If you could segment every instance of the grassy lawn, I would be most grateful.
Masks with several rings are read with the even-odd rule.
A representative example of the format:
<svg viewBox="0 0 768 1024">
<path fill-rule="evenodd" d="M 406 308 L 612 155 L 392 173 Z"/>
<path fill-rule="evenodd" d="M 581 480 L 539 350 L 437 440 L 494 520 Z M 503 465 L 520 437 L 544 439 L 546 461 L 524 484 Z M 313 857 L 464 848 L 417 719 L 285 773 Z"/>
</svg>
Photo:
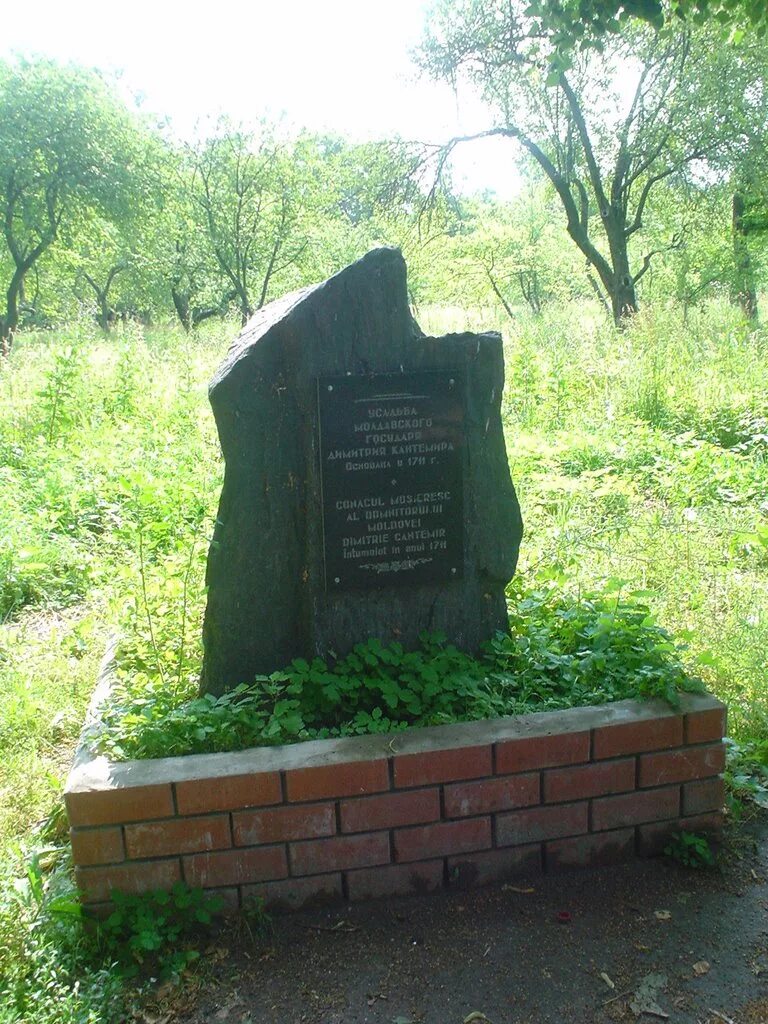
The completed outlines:
<svg viewBox="0 0 768 1024">
<path fill-rule="evenodd" d="M 205 386 L 237 328 L 230 323 L 190 339 L 171 329 L 124 328 L 107 341 L 82 327 L 20 338 L 11 359 L 0 363 L 0 857 L 5 885 L 0 904 L 0 976 L 19 967 L 18 915 L 34 914 L 34 895 L 14 896 L 23 847 L 57 843 L 65 833 L 60 793 L 106 639 L 117 629 L 146 628 L 146 602 L 154 609 L 155 641 L 169 649 L 168 687 L 190 688 L 198 658 L 204 560 L 223 470 Z M 502 322 L 492 311 L 426 308 L 416 314 L 425 331 L 500 328 L 506 338 L 507 386 L 503 409 L 510 463 L 526 526 L 519 572 L 527 582 L 541 574 L 559 578 L 565 590 L 642 594 L 659 622 L 689 642 L 690 665 L 730 707 L 730 733 L 741 742 L 768 738 L 768 335 L 744 331 L 730 307 L 713 305 L 684 315 L 674 307 L 643 313 L 621 334 L 589 308 L 570 306 Z M 35 1016 L 0 1006 L 0 1024 L 12 1021 L 106 1020 L 108 993 L 100 976 L 73 999 L 61 956 L 50 976 L 68 995 Z"/>
</svg>

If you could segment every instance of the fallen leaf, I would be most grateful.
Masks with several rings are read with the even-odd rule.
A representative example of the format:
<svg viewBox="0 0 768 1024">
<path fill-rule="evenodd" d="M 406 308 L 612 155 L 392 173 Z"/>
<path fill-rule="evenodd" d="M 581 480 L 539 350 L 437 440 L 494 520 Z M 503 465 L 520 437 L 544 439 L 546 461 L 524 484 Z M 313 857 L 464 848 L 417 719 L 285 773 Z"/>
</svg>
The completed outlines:
<svg viewBox="0 0 768 1024">
<path fill-rule="evenodd" d="M 502 886 L 502 891 L 516 892 L 522 894 L 531 894 L 536 892 L 535 887 L 519 887 L 511 885 L 506 884 Z"/>
<path fill-rule="evenodd" d="M 657 1000 L 660 993 L 666 986 L 668 978 L 664 975 L 658 974 L 650 974 L 642 979 L 629 1003 L 630 1008 L 637 1017 L 646 1014 L 665 1019 L 669 1019 L 669 1014 L 662 1009 Z"/>
<path fill-rule="evenodd" d="M 636 950 L 643 952 L 651 952 L 651 947 L 643 944 L 639 942 L 634 943 Z"/>
<path fill-rule="evenodd" d="M 706 960 L 702 960 L 693 964 L 693 971 L 696 976 L 702 976 L 709 972 L 710 968 L 710 964 Z"/>
<path fill-rule="evenodd" d="M 672 916 L 670 911 L 666 910 L 658 910 L 654 912 L 656 918 L 663 921 L 670 920 Z"/>
<path fill-rule="evenodd" d="M 615 984 L 606 972 L 600 972 L 600 977 L 611 990 L 615 990 Z"/>
</svg>

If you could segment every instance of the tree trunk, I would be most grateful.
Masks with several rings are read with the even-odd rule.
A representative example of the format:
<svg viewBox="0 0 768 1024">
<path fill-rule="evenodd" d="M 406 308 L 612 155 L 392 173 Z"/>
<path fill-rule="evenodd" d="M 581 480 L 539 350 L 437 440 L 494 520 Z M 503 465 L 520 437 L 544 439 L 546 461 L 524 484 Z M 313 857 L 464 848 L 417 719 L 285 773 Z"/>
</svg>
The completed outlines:
<svg viewBox="0 0 768 1024">
<path fill-rule="evenodd" d="M 104 334 L 109 334 L 112 317 L 112 311 L 105 295 L 102 293 L 97 296 L 98 306 L 98 312 L 96 317 L 98 325 Z"/>
<path fill-rule="evenodd" d="M 490 270 L 486 267 L 486 274 L 493 290 L 503 307 L 508 316 L 513 320 L 515 319 L 513 311 L 500 289 Z"/>
<path fill-rule="evenodd" d="M 609 208 L 608 212 L 603 214 L 603 221 L 607 236 L 611 256 L 612 274 L 608 287 L 611 303 L 611 308 L 615 325 L 621 329 L 638 310 L 634 276 L 630 273 L 627 238 L 623 220 L 615 215 L 615 211 Z"/>
<path fill-rule="evenodd" d="M 0 318 L 0 358 L 5 358 L 9 356 L 12 348 L 13 340 L 13 330 L 6 325 L 4 318 Z"/>
<path fill-rule="evenodd" d="M 87 273 L 84 273 L 84 278 L 95 294 L 98 305 L 97 322 L 102 331 L 107 335 L 110 331 L 111 325 L 116 316 L 116 312 L 109 302 L 108 296 L 115 278 L 126 269 L 126 264 L 121 263 L 111 268 L 109 272 L 104 286 L 100 287 L 97 281 Z"/>
<path fill-rule="evenodd" d="M 26 270 L 25 266 L 19 266 L 14 272 L 6 294 L 6 311 L 4 316 L 0 317 L 0 354 L 4 357 L 9 356 L 13 343 L 14 336 L 19 320 L 19 297 L 23 290 L 23 281 Z"/>
<path fill-rule="evenodd" d="M 603 309 L 608 316 L 612 316 L 612 309 L 597 281 L 591 271 L 591 264 L 587 260 L 586 267 L 586 273 L 587 279 Z"/>
<path fill-rule="evenodd" d="M 518 272 L 518 281 L 523 295 L 532 312 L 537 316 L 541 314 L 542 306 L 538 273 L 535 269 L 526 271 L 522 270 Z"/>
<path fill-rule="evenodd" d="M 737 192 L 732 197 L 732 236 L 735 271 L 732 292 L 732 302 L 739 305 L 746 319 L 756 322 L 758 315 L 757 296 L 754 271 L 747 239 L 747 231 L 744 223 L 745 203 L 743 195 Z"/>
<path fill-rule="evenodd" d="M 638 310 L 635 288 L 633 280 L 629 274 L 623 274 L 616 277 L 611 295 L 611 305 L 615 324 L 619 327 L 626 326 L 627 322 Z"/>
<path fill-rule="evenodd" d="M 192 321 L 190 309 L 189 295 L 180 291 L 174 285 L 170 285 L 170 290 L 175 310 L 185 332 L 189 333 L 192 326 Z"/>
</svg>

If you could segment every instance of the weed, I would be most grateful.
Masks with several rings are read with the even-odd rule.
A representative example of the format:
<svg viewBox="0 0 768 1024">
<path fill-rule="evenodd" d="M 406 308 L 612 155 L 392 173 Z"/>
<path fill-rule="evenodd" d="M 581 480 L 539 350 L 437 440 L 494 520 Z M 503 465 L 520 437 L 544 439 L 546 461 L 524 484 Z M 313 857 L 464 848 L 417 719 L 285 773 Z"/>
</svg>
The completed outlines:
<svg viewBox="0 0 768 1024">
<path fill-rule="evenodd" d="M 357 644 L 346 657 L 298 659 L 282 670 L 237 687 L 221 696 L 192 696 L 189 692 L 198 673 L 185 670 L 182 690 L 174 691 L 156 665 L 172 666 L 176 650 L 158 649 L 158 636 L 174 644 L 179 634 L 162 618 L 135 623 L 145 639 L 134 637 L 118 651 L 119 682 L 105 711 L 96 747 L 114 759 L 166 756 L 296 742 L 305 739 L 397 731 L 410 725 L 423 726 L 613 701 L 632 697 L 659 696 L 677 705 L 679 689 L 702 689 L 699 681 L 685 672 L 681 659 L 682 649 L 655 622 L 638 595 L 622 596 L 617 580 L 603 595 L 571 596 L 551 577 L 526 590 L 518 581 L 512 593 L 511 635 L 499 634 L 478 659 L 462 653 L 441 634 L 422 634 L 420 648 L 407 652 L 400 643 L 384 644 L 376 638 Z"/>
<path fill-rule="evenodd" d="M 716 859 L 715 855 L 706 836 L 685 831 L 673 833 L 668 844 L 664 848 L 664 854 L 686 868 L 697 869 L 714 866 Z"/>
<path fill-rule="evenodd" d="M 735 817 L 742 817 L 748 802 L 768 809 L 768 741 L 739 743 L 729 738 L 726 741 L 726 769 L 724 774 L 728 807 L 731 814 Z"/>
<path fill-rule="evenodd" d="M 45 420 L 45 436 L 49 445 L 53 442 L 62 427 L 71 423 L 76 413 L 76 400 L 81 372 L 81 360 L 75 347 L 70 347 L 54 354 L 54 363 L 46 378 L 45 383 L 39 392 L 40 408 Z"/>
<path fill-rule="evenodd" d="M 20 867 L 19 861 L 5 862 L 0 895 L 0 1021 L 6 1024 L 93 1024 L 122 1019 L 125 1008 L 125 988 L 98 952 L 94 939 L 83 926 L 80 905 L 60 847 L 35 850 L 27 859 L 22 877 L 14 878 L 11 869 Z"/>
<path fill-rule="evenodd" d="M 271 932 L 273 925 L 272 918 L 265 908 L 264 898 L 256 895 L 250 895 L 244 899 L 243 906 L 241 912 L 242 918 L 247 927 L 251 937 L 265 938 Z"/>
<path fill-rule="evenodd" d="M 200 932 L 210 927 L 215 914 L 222 910 L 224 903 L 220 896 L 207 895 L 202 889 L 192 888 L 178 881 L 169 892 L 157 891 L 140 894 L 130 894 L 112 890 L 113 911 L 100 926 L 99 934 L 102 945 L 109 957 L 119 962 L 124 977 L 136 977 L 140 972 L 166 978 L 178 975 L 195 960 L 200 957 L 194 943 Z"/>
</svg>

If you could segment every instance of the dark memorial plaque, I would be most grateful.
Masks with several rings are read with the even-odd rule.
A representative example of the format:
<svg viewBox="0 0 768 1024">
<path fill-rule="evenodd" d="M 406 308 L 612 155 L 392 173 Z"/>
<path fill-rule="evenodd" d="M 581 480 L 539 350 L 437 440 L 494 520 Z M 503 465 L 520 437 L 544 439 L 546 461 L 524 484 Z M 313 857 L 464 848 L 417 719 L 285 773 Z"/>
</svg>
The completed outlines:
<svg viewBox="0 0 768 1024">
<path fill-rule="evenodd" d="M 464 435 L 464 380 L 458 371 L 427 371 L 320 378 L 318 383 L 325 573 L 327 591 L 446 581 L 462 577 L 464 545 L 462 460 Z"/>
</svg>

